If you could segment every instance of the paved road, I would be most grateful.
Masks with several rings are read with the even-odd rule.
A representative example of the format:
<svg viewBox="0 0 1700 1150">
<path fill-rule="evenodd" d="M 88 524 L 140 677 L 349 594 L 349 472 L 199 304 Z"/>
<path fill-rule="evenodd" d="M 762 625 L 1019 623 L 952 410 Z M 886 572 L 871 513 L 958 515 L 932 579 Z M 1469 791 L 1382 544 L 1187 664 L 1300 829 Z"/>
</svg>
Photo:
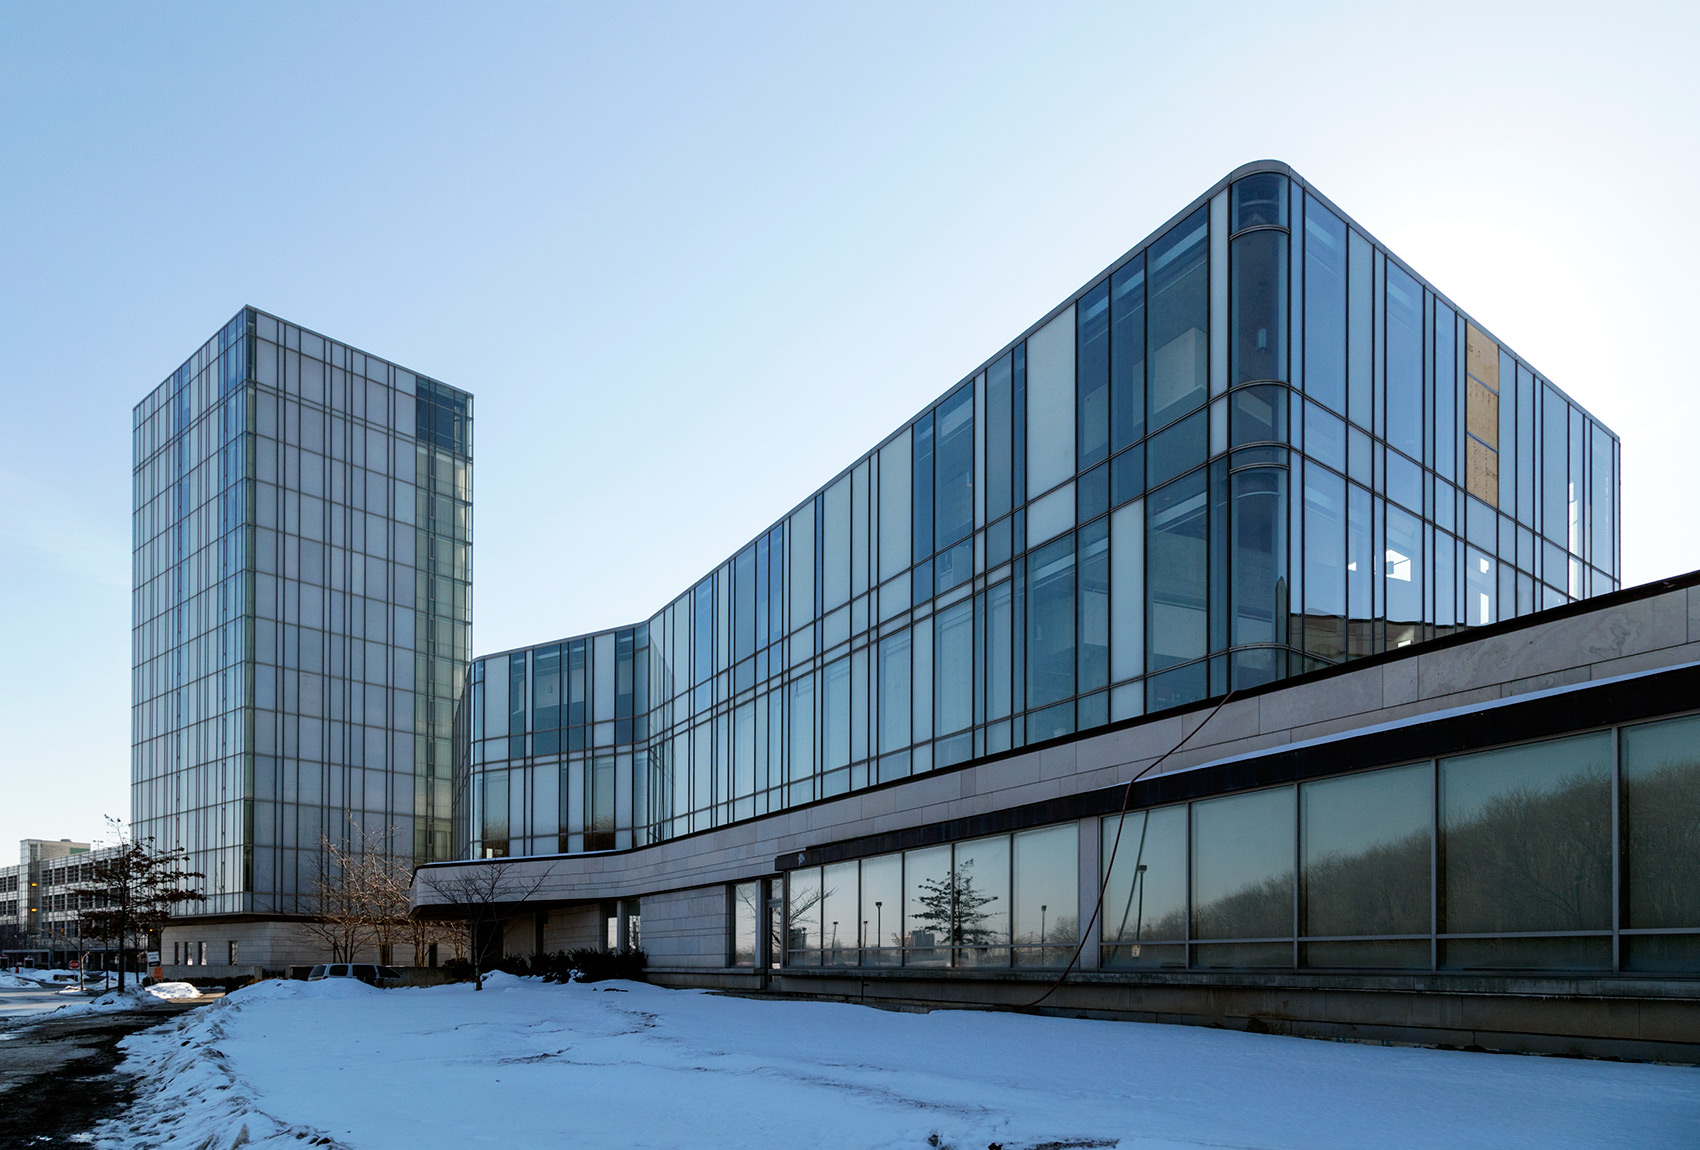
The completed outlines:
<svg viewBox="0 0 1700 1150">
<path fill-rule="evenodd" d="M 52 1010 L 72 1000 L 69 996 L 61 997 L 56 990 L 0 988 L 0 1025 L 8 1020 L 30 1016 Z"/>
<path fill-rule="evenodd" d="M 192 1006 L 165 1002 L 133 1011 L 80 1014 L 65 1018 L 18 1016 L 0 1024 L 0 1147 L 60 1146 L 70 1144 L 100 1121 L 118 1114 L 133 1096 L 133 1081 L 113 1072 L 121 1057 L 118 1040 L 140 1030 L 163 1023 Z"/>
</svg>

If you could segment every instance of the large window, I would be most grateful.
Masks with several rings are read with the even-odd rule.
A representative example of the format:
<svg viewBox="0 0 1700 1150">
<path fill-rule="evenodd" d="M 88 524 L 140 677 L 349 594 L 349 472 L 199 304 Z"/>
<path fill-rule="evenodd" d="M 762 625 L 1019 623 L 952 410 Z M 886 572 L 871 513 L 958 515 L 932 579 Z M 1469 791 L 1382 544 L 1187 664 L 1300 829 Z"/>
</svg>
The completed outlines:
<svg viewBox="0 0 1700 1150">
<path fill-rule="evenodd" d="M 1205 401 L 1208 378 L 1209 277 L 1208 264 L 1208 208 L 1201 208 L 1153 245 L 1147 255 L 1149 281 L 1147 311 L 1148 315 L 1149 427 L 1158 428 Z"/>
<path fill-rule="evenodd" d="M 1072 534 L 1038 549 L 1029 560 L 1027 627 L 1028 700 L 1030 707 L 1041 707 L 1072 696 L 1075 688 L 1075 599 L 1076 593 L 1074 539 Z"/>
<path fill-rule="evenodd" d="M 1187 936 L 1187 807 L 1177 806 L 1141 811 L 1102 820 L 1102 857 L 1108 876 L 1102 914 L 1103 966 L 1185 967 L 1186 957 L 1182 943 Z"/>
<path fill-rule="evenodd" d="M 1192 804 L 1193 932 L 1196 938 L 1232 940 L 1199 947 L 1199 965 L 1284 966 L 1292 964 L 1291 945 L 1252 941 L 1292 937 L 1294 840 L 1293 793 L 1288 787 L 1214 799 Z"/>
<path fill-rule="evenodd" d="M 1700 715 L 1623 729 L 1621 748 L 1622 796 L 1622 837 L 1626 879 L 1623 890 L 1625 926 L 1642 932 L 1700 927 Z M 1636 934 L 1625 938 L 1624 968 L 1645 971 L 1700 971 L 1700 933 L 1679 934 Z"/>
<path fill-rule="evenodd" d="M 1079 941 L 1078 824 L 1065 824 L 791 871 L 788 880 L 787 962 L 792 965 L 880 965 L 988 967 L 1067 965 Z"/>
<path fill-rule="evenodd" d="M 1311 398 L 1338 413 L 1344 413 L 1346 404 L 1346 361 L 1347 347 L 1346 314 L 1347 282 L 1346 229 L 1342 221 L 1308 194 L 1305 200 L 1304 242 L 1304 389 Z"/>
<path fill-rule="evenodd" d="M 1426 763 L 1307 783 L 1300 788 L 1301 876 L 1301 933 L 1316 940 L 1305 945 L 1304 964 L 1319 967 L 1425 967 L 1429 965 L 1432 769 Z M 1396 941 L 1360 941 L 1350 936 L 1421 936 Z"/>
<path fill-rule="evenodd" d="M 1612 963 L 1609 937 L 1574 937 L 1583 932 L 1609 932 L 1612 906 L 1611 734 L 1603 732 L 1440 760 L 1440 909 L 1444 967 L 1607 968 Z M 1527 937 L 1558 932 L 1571 937 Z"/>
<path fill-rule="evenodd" d="M 1205 472 L 1199 471 L 1151 494 L 1147 500 L 1147 667 L 1154 672 L 1203 657 L 1208 652 L 1208 519 Z M 1202 692 L 1180 689 L 1152 698 L 1153 709 L 1202 696 Z"/>
</svg>

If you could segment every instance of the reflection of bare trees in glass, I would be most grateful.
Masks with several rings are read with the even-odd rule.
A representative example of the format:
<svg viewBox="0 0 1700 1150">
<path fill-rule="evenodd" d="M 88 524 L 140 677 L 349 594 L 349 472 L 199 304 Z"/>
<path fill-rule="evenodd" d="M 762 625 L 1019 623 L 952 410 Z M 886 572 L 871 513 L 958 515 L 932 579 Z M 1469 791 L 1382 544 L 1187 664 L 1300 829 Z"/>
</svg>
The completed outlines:
<svg viewBox="0 0 1700 1150">
<path fill-rule="evenodd" d="M 957 866 L 949 877 L 923 879 L 918 886 L 921 911 L 914 916 L 914 923 L 929 927 L 935 941 L 955 946 L 979 946 L 998 945 L 1004 941 L 996 931 L 986 925 L 991 914 L 985 909 L 1000 897 L 976 889 L 972 873 L 973 861 L 967 860 Z"/>
<path fill-rule="evenodd" d="M 1243 939 L 1292 937 L 1292 876 L 1290 872 L 1269 877 L 1194 908 L 1193 918 L 1194 938 Z"/>
<path fill-rule="evenodd" d="M 1446 827 L 1443 837 L 1444 930 L 1448 933 L 1482 933 L 1603 929 L 1610 927 L 1611 881 L 1611 801 L 1609 776 L 1602 772 L 1572 775 L 1549 789 L 1513 787 L 1491 797 L 1471 819 Z"/>
<path fill-rule="evenodd" d="M 786 920 L 789 933 L 787 952 L 795 952 L 811 949 L 811 926 L 815 937 L 812 946 L 820 946 L 818 917 L 812 914 L 833 891 L 825 890 L 818 884 L 806 884 L 793 882 L 789 884 Z"/>
<path fill-rule="evenodd" d="M 1306 864 L 1304 873 L 1305 933 L 1316 936 L 1427 934 L 1430 927 L 1430 833 L 1423 830 L 1355 852 L 1332 852 Z"/>
<path fill-rule="evenodd" d="M 1633 775 L 1625 766 L 1625 849 L 1628 877 L 1627 924 L 1634 927 L 1700 927 L 1700 814 L 1700 769 L 1690 764 L 1675 764 Z"/>
<path fill-rule="evenodd" d="M 734 934 L 733 959 L 734 965 L 752 966 L 756 965 L 761 913 L 761 882 L 735 884 L 733 888 L 734 908 Z"/>
</svg>

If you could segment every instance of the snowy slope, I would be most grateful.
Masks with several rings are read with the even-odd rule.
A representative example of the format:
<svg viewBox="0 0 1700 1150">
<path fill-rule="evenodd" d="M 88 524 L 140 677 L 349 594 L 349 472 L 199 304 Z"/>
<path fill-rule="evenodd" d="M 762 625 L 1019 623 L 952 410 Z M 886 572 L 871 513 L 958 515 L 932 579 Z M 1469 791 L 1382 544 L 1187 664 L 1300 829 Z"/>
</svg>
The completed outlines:
<svg viewBox="0 0 1700 1150">
<path fill-rule="evenodd" d="M 558 986 L 496 975 L 481 995 L 464 986 L 383 991 L 347 980 L 260 983 L 164 1028 L 129 1039 L 127 1069 L 143 1073 L 136 1108 L 97 1140 L 104 1147 L 300 1145 L 317 1138 L 357 1150 L 408 1150 L 447 1145 L 614 1147 L 1030 1147 L 1045 1143 L 1128 1147 L 1691 1147 L 1700 1143 L 1700 1071 L 1683 1068 L 1350 1045 L 1173 1026 L 1071 1020 L 964 1011 L 905 1014 L 847 1005 L 747 1000 L 626 983 Z"/>
</svg>

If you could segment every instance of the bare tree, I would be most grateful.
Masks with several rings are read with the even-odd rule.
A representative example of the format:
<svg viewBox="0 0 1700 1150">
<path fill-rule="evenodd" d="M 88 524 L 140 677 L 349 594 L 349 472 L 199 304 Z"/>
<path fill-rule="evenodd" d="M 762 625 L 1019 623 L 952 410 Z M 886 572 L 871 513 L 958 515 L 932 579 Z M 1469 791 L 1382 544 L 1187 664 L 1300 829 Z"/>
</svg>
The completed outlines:
<svg viewBox="0 0 1700 1150">
<path fill-rule="evenodd" d="M 484 941 L 487 930 L 504 919 L 513 904 L 524 902 L 542 889 L 554 872 L 553 865 L 532 876 L 522 873 L 522 864 L 514 860 L 490 860 L 459 864 L 452 870 L 421 870 L 416 877 L 444 904 L 453 908 L 467 944 L 467 951 L 474 970 L 475 990 L 482 990 L 485 960 Z"/>
<path fill-rule="evenodd" d="M 84 937 L 115 940 L 119 949 L 119 988 L 124 991 L 128 956 L 143 948 L 150 933 L 162 929 L 178 904 L 205 901 L 205 893 L 190 885 L 192 880 L 204 878 L 202 873 L 189 870 L 189 855 L 181 848 L 159 849 L 152 837 L 132 841 L 122 820 L 107 818 L 116 850 L 91 861 L 88 881 L 82 884 L 78 893 L 90 896 L 77 912 Z"/>
<path fill-rule="evenodd" d="M 314 915 L 302 923 L 302 929 L 324 946 L 333 962 L 350 962 L 371 937 L 371 915 L 363 896 L 357 861 L 358 855 L 321 834 L 313 884 Z"/>
</svg>

